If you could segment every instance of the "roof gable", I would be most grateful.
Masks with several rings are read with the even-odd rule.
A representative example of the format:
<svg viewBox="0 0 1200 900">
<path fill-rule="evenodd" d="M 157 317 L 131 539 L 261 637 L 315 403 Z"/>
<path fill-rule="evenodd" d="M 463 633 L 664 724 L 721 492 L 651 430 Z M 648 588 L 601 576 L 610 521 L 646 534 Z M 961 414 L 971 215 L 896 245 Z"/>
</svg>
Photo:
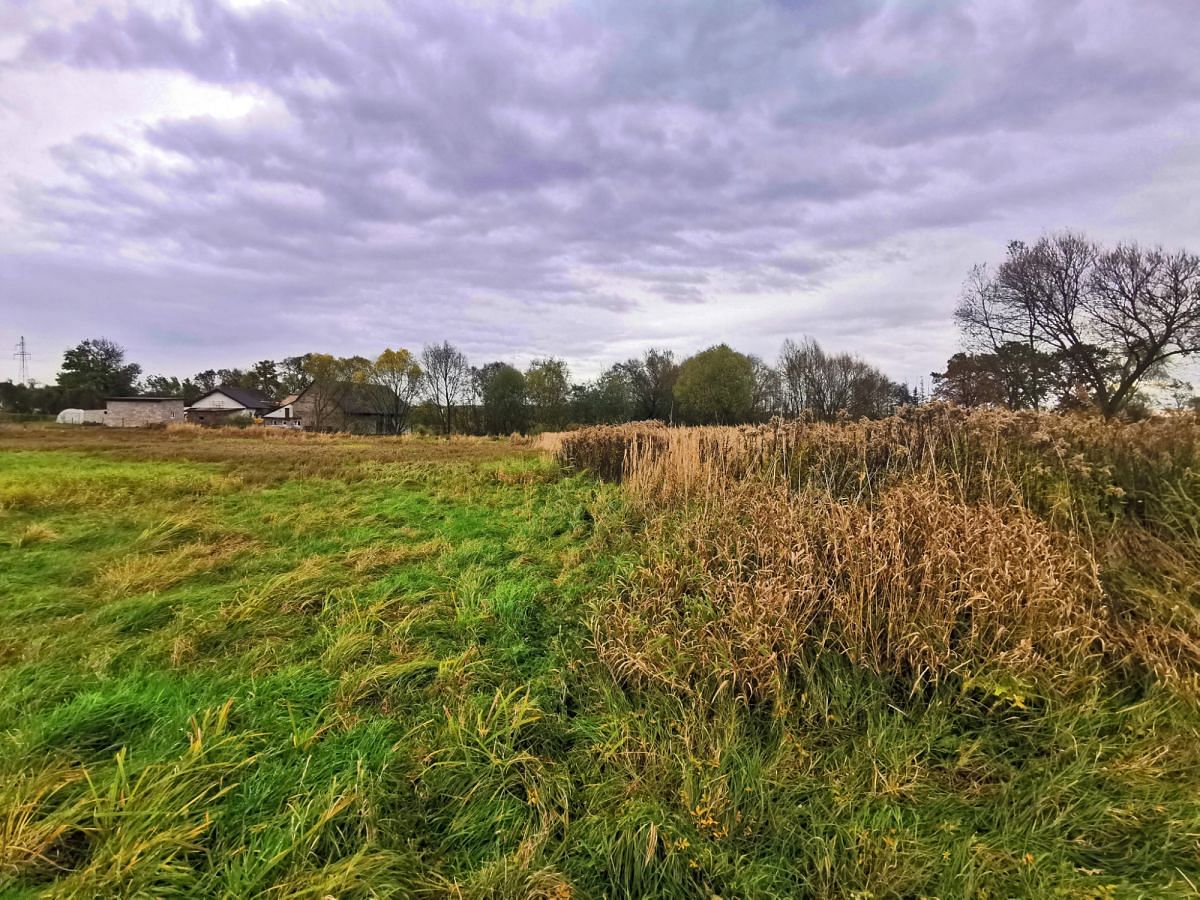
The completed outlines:
<svg viewBox="0 0 1200 900">
<path fill-rule="evenodd" d="M 382 389 L 375 385 L 369 384 L 343 383 L 339 385 L 328 400 L 346 415 L 381 415 L 386 405 L 381 396 Z M 313 389 L 317 387 L 316 383 L 310 383 L 298 393 L 287 398 L 281 403 L 272 405 L 269 415 L 277 412 L 290 405 L 297 403 Z"/>
<path fill-rule="evenodd" d="M 248 409 L 261 410 L 269 410 L 276 406 L 275 402 L 258 390 L 226 385 L 220 385 L 208 391 L 194 401 L 193 405 L 206 398 L 218 394 L 222 394 L 241 406 Z"/>
</svg>

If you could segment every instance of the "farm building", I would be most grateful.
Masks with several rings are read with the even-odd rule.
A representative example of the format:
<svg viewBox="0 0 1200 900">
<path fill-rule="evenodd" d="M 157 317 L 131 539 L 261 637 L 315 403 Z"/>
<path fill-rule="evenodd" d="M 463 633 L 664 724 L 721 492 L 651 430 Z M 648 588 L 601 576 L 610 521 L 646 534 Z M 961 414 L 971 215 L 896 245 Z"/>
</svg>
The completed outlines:
<svg viewBox="0 0 1200 900">
<path fill-rule="evenodd" d="M 103 423 L 110 427 L 134 427 L 167 424 L 171 422 L 182 422 L 184 418 L 184 401 L 179 398 L 151 396 L 106 398 L 106 412 Z"/>
<path fill-rule="evenodd" d="M 258 418 L 276 408 L 276 403 L 260 391 L 221 384 L 199 398 L 186 409 L 187 421 L 203 425 L 215 425 L 224 424 L 235 418 Z"/>
<path fill-rule="evenodd" d="M 288 397 L 277 407 L 263 416 L 264 423 L 275 426 L 294 427 L 320 431 L 343 431 L 360 434 L 375 434 L 390 433 L 388 415 L 382 411 L 386 407 L 372 386 L 347 384 L 330 386 L 311 384 L 299 393 Z"/>
</svg>

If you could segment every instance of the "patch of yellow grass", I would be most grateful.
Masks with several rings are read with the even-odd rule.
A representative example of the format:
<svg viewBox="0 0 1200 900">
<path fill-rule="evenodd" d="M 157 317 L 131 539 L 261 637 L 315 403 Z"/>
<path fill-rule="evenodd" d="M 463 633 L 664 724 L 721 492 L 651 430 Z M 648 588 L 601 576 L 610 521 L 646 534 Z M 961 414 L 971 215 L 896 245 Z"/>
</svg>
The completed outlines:
<svg viewBox="0 0 1200 900">
<path fill-rule="evenodd" d="M 83 779 L 85 773 L 79 768 L 56 763 L 35 771 L 31 770 L 0 776 L 0 883 L 39 870 L 57 869 L 56 848 L 72 827 L 72 819 L 78 813 L 79 803 L 56 809 L 60 794 Z"/>
<path fill-rule="evenodd" d="M 357 574 L 362 574 L 386 569 L 446 553 L 451 549 L 451 544 L 442 537 L 415 544 L 377 544 L 352 550 L 345 554 L 344 563 Z"/>
<path fill-rule="evenodd" d="M 241 555 L 252 551 L 254 544 L 238 537 L 213 542 L 194 541 L 163 551 L 141 552 L 127 555 L 101 568 L 91 582 L 101 598 L 108 600 L 144 593 L 152 593 L 163 590 L 197 574 L 212 570 Z"/>
<path fill-rule="evenodd" d="M 11 542 L 11 546 L 19 549 L 40 543 L 53 541 L 58 539 L 60 535 L 50 527 L 42 523 L 31 523 L 16 536 Z"/>
<path fill-rule="evenodd" d="M 248 592 L 226 608 L 225 614 L 234 618 L 285 612 L 312 614 L 320 612 L 334 595 L 345 586 L 346 571 L 337 555 L 313 555 L 303 559 L 290 570 L 275 576 Z"/>
</svg>

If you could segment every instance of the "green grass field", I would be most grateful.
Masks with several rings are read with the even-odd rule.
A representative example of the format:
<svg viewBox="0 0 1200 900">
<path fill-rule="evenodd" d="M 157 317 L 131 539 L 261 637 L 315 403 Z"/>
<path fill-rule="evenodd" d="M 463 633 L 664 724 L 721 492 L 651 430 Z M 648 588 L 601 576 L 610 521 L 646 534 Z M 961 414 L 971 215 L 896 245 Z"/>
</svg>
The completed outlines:
<svg viewBox="0 0 1200 900">
<path fill-rule="evenodd" d="M 628 591 L 635 571 L 664 552 L 619 486 L 563 471 L 552 458 L 510 443 L 397 441 L 15 427 L 0 431 L 0 895 L 71 897 L 1053 897 L 1191 896 L 1200 882 L 1200 716 L 1187 697 L 1152 680 L 1096 681 L 1061 695 L 949 680 L 914 691 L 834 653 L 762 704 L 726 693 L 707 698 L 617 681 L 594 644 L 613 599 Z"/>
</svg>

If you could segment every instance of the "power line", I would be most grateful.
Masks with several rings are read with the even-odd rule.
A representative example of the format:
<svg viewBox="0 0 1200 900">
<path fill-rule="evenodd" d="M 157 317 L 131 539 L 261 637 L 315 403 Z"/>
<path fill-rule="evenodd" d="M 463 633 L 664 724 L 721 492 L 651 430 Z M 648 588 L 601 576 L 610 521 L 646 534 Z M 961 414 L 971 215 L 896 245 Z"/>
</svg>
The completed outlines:
<svg viewBox="0 0 1200 900">
<path fill-rule="evenodd" d="M 13 358 L 18 360 L 19 374 L 18 383 L 23 384 L 28 384 L 28 361 L 31 355 L 27 350 L 25 336 L 21 336 L 13 354 Z"/>
</svg>

